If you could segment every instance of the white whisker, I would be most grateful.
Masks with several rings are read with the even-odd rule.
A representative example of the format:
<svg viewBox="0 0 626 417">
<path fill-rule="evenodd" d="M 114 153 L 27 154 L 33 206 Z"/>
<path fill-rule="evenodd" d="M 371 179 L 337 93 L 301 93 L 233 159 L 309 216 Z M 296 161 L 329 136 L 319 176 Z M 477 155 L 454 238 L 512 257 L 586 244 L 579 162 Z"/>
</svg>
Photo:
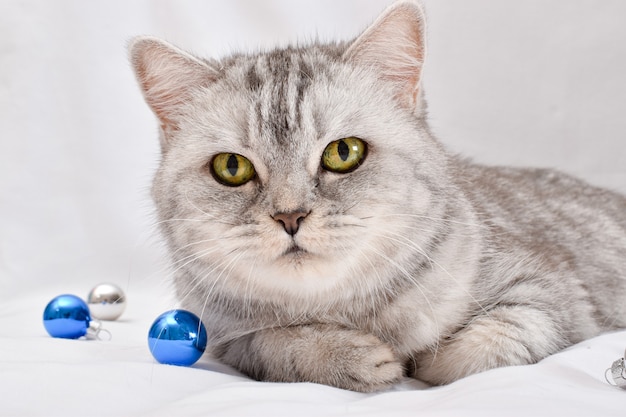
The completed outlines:
<svg viewBox="0 0 626 417">
<path fill-rule="evenodd" d="M 211 298 L 214 290 L 217 284 L 223 279 L 228 279 L 228 276 L 234 267 L 238 259 L 245 255 L 248 251 L 243 251 L 232 258 L 222 269 L 220 273 L 213 281 L 213 283 L 206 293 L 204 302 L 201 311 L 200 317 L 204 317 L 205 312 L 207 304 Z"/>
<path fill-rule="evenodd" d="M 434 265 L 442 271 L 444 272 L 444 274 L 454 281 L 461 288 L 462 288 L 465 294 L 472 299 L 472 300 L 484 314 L 489 315 L 488 310 L 468 291 L 463 288 L 457 278 L 439 263 L 426 253 L 424 249 L 419 246 L 419 245 L 403 235 L 391 232 L 386 232 L 392 235 L 398 236 L 398 237 L 403 239 L 405 241 L 401 241 L 384 235 L 378 235 L 381 237 L 386 238 L 402 245 L 406 247 L 412 248 L 425 257 L 431 265 L 431 268 Z"/>
<path fill-rule="evenodd" d="M 406 278 L 407 278 L 421 294 L 429 309 L 431 314 L 431 319 L 434 323 L 437 335 L 441 334 L 440 330 L 440 326 L 438 321 L 437 316 L 428 296 L 426 295 L 425 290 L 422 284 L 417 281 L 413 275 L 395 261 L 371 245 L 366 243 L 366 244 L 373 253 L 379 256 L 384 259 L 388 262 Z M 437 337 L 437 344 L 440 338 L 441 337 Z"/>
<path fill-rule="evenodd" d="M 438 222 L 455 224 L 472 227 L 481 228 L 488 228 L 488 226 L 481 224 L 465 222 L 449 219 L 440 218 L 417 214 L 407 213 L 389 213 L 385 214 L 380 214 L 373 217 L 379 218 L 382 217 L 409 217 L 423 219 L 428 220 L 434 222 Z"/>
<path fill-rule="evenodd" d="M 232 226 L 236 226 L 236 224 L 234 223 L 225 221 L 221 218 L 215 215 L 206 212 L 193 203 L 189 197 L 188 193 L 185 193 L 185 198 L 187 202 L 192 208 L 200 213 L 214 222 Z"/>
<path fill-rule="evenodd" d="M 206 278 L 212 273 L 222 266 L 226 261 L 222 261 L 220 262 L 207 264 L 202 273 L 195 274 L 187 284 L 187 287 L 184 292 L 187 294 L 180 296 L 180 302 L 184 303 L 189 296 L 193 295 L 198 288 L 203 284 L 207 283 Z"/>
</svg>

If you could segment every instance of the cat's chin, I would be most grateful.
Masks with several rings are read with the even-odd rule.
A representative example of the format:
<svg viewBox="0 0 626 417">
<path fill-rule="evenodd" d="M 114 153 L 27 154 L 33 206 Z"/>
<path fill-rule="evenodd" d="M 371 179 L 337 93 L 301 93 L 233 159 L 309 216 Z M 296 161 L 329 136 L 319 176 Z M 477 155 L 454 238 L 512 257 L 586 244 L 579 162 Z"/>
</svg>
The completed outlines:
<svg viewBox="0 0 626 417">
<path fill-rule="evenodd" d="M 323 293 L 337 287 L 345 277 L 345 272 L 341 266 L 337 265 L 334 259 L 308 251 L 295 245 L 281 253 L 277 258 L 264 264 L 257 263 L 255 274 L 257 285 L 271 292 L 288 293 L 293 295 L 304 294 L 309 297 L 316 293 Z"/>
</svg>

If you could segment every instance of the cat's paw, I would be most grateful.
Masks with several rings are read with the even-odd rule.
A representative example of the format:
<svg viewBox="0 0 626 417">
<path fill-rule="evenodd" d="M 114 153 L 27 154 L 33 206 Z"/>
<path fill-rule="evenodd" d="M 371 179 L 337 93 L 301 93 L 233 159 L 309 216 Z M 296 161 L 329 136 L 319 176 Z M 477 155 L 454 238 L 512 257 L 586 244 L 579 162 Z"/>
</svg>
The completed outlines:
<svg viewBox="0 0 626 417">
<path fill-rule="evenodd" d="M 433 351 L 422 352 L 415 362 L 416 367 L 412 376 L 425 382 L 435 385 L 447 384 L 470 375 L 498 367 L 533 363 L 533 357 L 524 342 L 530 338 L 531 333 L 522 333 L 519 326 L 514 326 L 507 322 L 497 320 L 502 316 L 501 312 L 492 312 L 490 317 L 480 317 L 464 330 L 458 333 L 455 338 L 443 344 Z"/>
<path fill-rule="evenodd" d="M 233 340 L 219 349 L 214 350 L 213 354 L 224 362 L 258 380 L 278 382 L 311 382 L 329 385 L 344 389 L 363 392 L 371 392 L 386 389 L 402 378 L 404 370 L 392 347 L 375 336 L 370 334 L 329 324 L 311 324 L 307 325 L 265 329 Z"/>
<path fill-rule="evenodd" d="M 313 372 L 312 379 L 318 382 L 350 390 L 364 392 L 371 392 L 386 389 L 402 378 L 404 370 L 402 364 L 398 360 L 391 346 L 383 342 L 375 336 L 355 331 L 345 330 L 334 334 L 331 340 L 320 340 L 316 350 L 316 364 L 310 368 Z"/>
</svg>

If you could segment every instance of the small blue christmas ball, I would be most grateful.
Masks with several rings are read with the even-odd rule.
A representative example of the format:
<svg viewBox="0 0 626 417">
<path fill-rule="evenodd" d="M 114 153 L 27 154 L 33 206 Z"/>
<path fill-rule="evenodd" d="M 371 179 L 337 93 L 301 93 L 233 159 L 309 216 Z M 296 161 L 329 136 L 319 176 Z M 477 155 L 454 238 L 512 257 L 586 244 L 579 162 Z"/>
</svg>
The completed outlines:
<svg viewBox="0 0 626 417">
<path fill-rule="evenodd" d="M 183 366 L 191 366 L 200 358 L 206 349 L 207 339 L 207 334 L 204 325 L 196 315 L 188 311 L 184 310 L 176 309 L 164 313 L 157 317 L 150 329 L 148 335 L 148 343 L 150 351 L 157 361 L 164 364 Z"/>
<path fill-rule="evenodd" d="M 91 319 L 89 310 L 87 304 L 77 296 L 69 294 L 64 294 L 56 297 L 49 302 L 45 308 L 43 315 L 43 321 L 45 329 L 52 337 L 59 338 L 76 339 L 85 336 L 90 325 Z"/>
</svg>

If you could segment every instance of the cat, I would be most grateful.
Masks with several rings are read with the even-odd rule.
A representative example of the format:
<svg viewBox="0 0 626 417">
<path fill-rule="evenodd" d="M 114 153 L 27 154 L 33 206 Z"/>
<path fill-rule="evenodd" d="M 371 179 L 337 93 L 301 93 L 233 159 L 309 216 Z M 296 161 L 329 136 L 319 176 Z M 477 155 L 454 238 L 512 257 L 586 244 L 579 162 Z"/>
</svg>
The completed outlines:
<svg viewBox="0 0 626 417">
<path fill-rule="evenodd" d="M 425 53 L 425 21 L 421 4 L 410 1 L 395 2 L 370 26 L 351 42 L 292 46 L 251 54 L 237 54 L 217 60 L 198 58 L 152 36 L 135 38 L 128 49 L 141 92 L 160 123 L 161 163 L 154 180 L 152 192 L 163 234 L 171 252 L 176 292 L 183 307 L 199 315 L 207 328 L 211 355 L 257 380 L 290 382 L 307 381 L 363 392 L 385 390 L 407 375 L 437 386 L 496 367 L 529 364 L 585 339 L 626 325 L 626 198 L 553 170 L 482 166 L 448 151 L 429 131 L 421 77 Z"/>
</svg>

